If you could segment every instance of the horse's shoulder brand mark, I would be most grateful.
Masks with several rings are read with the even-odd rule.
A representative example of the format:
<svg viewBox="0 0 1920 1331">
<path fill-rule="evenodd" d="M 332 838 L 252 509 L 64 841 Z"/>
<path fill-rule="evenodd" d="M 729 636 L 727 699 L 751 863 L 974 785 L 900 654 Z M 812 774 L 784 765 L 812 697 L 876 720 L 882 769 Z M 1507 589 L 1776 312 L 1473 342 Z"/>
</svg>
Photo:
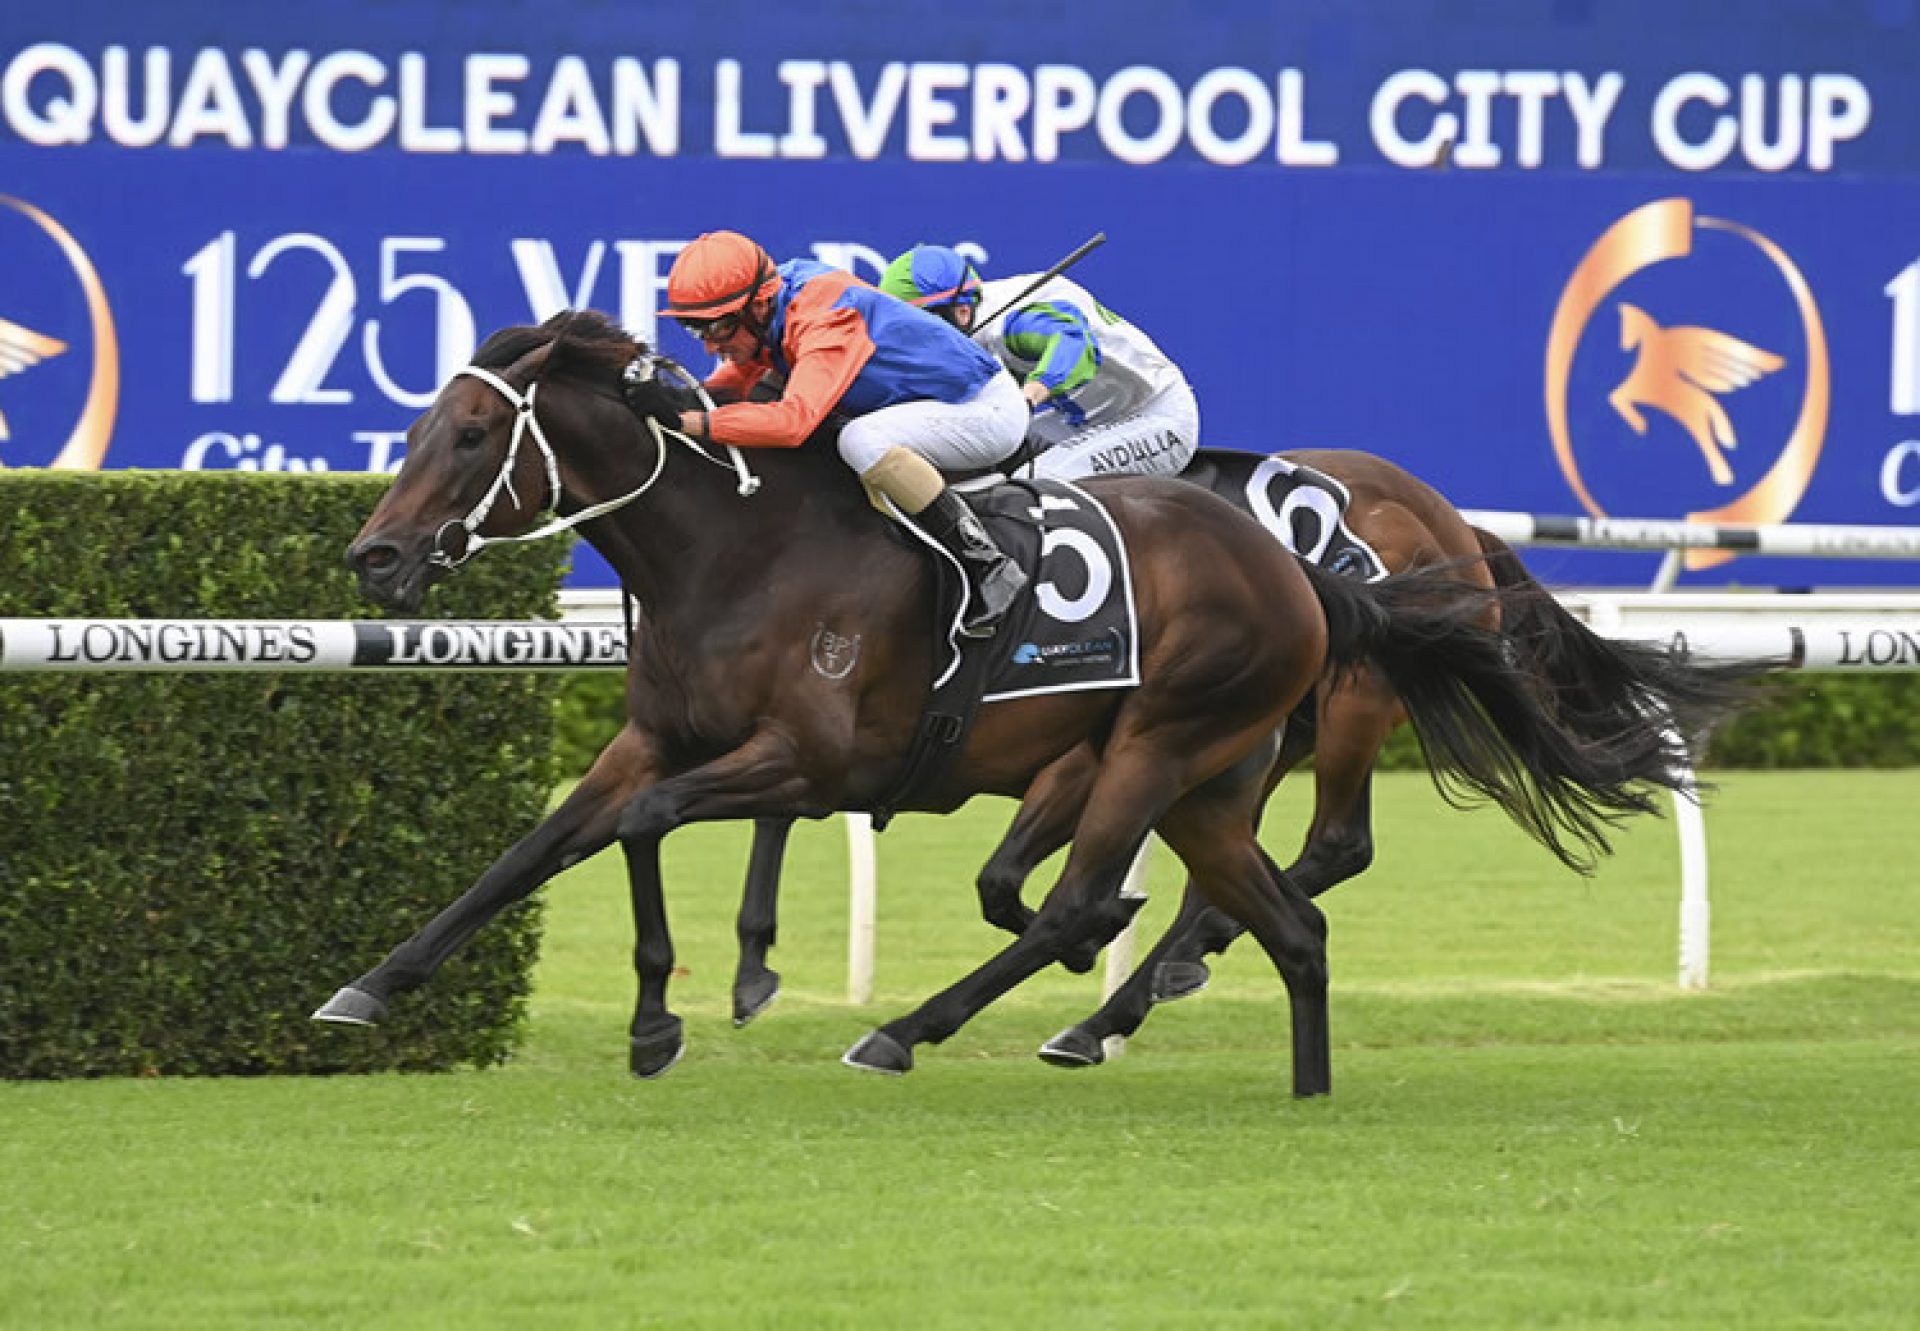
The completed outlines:
<svg viewBox="0 0 1920 1331">
<path fill-rule="evenodd" d="M 851 672 L 858 659 L 861 642 L 860 635 L 846 636 L 820 624 L 812 638 L 810 646 L 811 663 L 817 673 L 829 680 L 842 680 Z"/>
</svg>

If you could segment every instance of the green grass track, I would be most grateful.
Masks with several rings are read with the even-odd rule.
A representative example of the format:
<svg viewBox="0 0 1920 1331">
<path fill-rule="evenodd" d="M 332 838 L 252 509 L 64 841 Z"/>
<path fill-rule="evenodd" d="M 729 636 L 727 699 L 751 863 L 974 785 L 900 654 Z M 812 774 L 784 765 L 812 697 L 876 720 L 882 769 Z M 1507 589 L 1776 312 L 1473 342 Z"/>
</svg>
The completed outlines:
<svg viewBox="0 0 1920 1331">
<path fill-rule="evenodd" d="M 1284 991 L 1261 956 L 1236 948 L 1206 995 L 1161 1009 L 1121 1059 L 1079 1074 L 1042 1066 L 1032 1050 L 1098 1000 L 1096 977 L 1038 976 L 897 1080 L 853 1073 L 837 1057 L 863 1031 L 948 982 L 999 943 L 975 913 L 969 881 L 1011 810 L 985 801 L 950 819 L 905 818 L 881 839 L 880 999 L 864 1010 L 845 1003 L 845 853 L 839 820 L 797 830 L 776 958 L 787 991 L 759 1023 L 735 1032 L 726 1017 L 744 829 L 692 829 L 669 840 L 667 863 L 690 1051 L 662 1082 L 637 1084 L 624 1071 L 631 935 L 617 854 L 577 867 L 547 890 L 546 941 L 524 1049 L 508 1067 L 445 1076 L 0 1084 L 0 1325 L 8 1328 L 1235 1327 L 1910 1327 L 1920 1324 L 1920 890 L 1913 869 L 1920 772 L 1728 773 L 1708 811 L 1714 902 L 1713 989 L 1684 995 L 1674 987 L 1678 858 L 1670 822 L 1638 824 L 1592 881 L 1570 876 L 1493 814 L 1450 811 L 1413 775 L 1378 780 L 1376 867 L 1331 895 L 1335 1095 L 1309 1104 L 1289 1098 Z M 1268 841 L 1291 859 L 1309 782 L 1276 803 Z M 1157 861 L 1147 930 L 1167 918 L 1178 870 Z M 350 975 L 313 976 L 316 1003 Z"/>
</svg>

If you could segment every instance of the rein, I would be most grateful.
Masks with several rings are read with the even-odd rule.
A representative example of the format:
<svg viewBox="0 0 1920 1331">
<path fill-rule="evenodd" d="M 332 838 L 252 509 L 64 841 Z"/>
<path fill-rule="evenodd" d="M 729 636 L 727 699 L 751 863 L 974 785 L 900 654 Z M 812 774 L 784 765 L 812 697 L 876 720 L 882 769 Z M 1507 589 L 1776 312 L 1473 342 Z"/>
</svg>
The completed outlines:
<svg viewBox="0 0 1920 1331">
<path fill-rule="evenodd" d="M 471 364 L 457 370 L 454 375 L 474 378 L 493 388 L 514 408 L 515 416 L 508 448 L 500 470 L 482 498 L 464 518 L 447 520 L 436 533 L 429 562 L 446 569 L 458 568 L 485 546 L 536 541 L 567 531 L 630 504 L 646 493 L 663 475 L 667 457 L 666 437 L 678 439 L 706 461 L 721 467 L 728 466 L 693 439 L 650 418 L 645 421 L 657 448 L 653 472 L 636 488 L 623 495 L 587 507 L 569 515 L 557 515 L 562 494 L 557 457 L 535 413 L 536 381 L 522 394 L 497 373 Z M 518 509 L 524 506 L 510 479 L 524 438 L 530 436 L 541 453 L 549 491 L 549 506 L 556 511 L 556 518 L 534 530 L 516 535 L 485 538 L 479 532 L 503 490 Z M 661 357 L 643 353 L 627 368 L 628 379 L 650 379 L 662 361 L 693 384 L 710 406 L 703 389 L 681 367 Z M 730 447 L 742 497 L 753 494 L 761 483 L 748 469 L 738 450 Z M 455 526 L 463 530 L 467 541 L 458 557 L 446 553 L 444 537 Z"/>
</svg>

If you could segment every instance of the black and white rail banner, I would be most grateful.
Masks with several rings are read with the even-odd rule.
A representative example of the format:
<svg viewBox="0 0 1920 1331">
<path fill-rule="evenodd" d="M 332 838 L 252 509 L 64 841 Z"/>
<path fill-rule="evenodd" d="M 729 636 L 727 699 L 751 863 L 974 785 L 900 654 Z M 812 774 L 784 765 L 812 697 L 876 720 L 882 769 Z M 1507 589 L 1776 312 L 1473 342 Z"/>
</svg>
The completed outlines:
<svg viewBox="0 0 1920 1331">
<path fill-rule="evenodd" d="M 1856 559 L 1920 559 L 1920 527 L 1855 525 L 1783 524 L 1768 526 L 1717 525 L 1680 520 L 1543 515 L 1515 512 L 1462 509 L 1460 515 L 1470 523 L 1514 545 L 1569 545 L 1622 550 L 1667 551 L 1682 549 L 1711 549 L 1770 556 Z"/>
<path fill-rule="evenodd" d="M 0 618 L 0 672 L 293 672 L 616 669 L 626 666 L 625 628 L 615 622 L 397 621 L 312 621 L 212 619 Z M 1920 612 L 1896 611 L 1739 617 L 1718 622 L 1691 617 L 1684 609 L 1641 608 L 1626 616 L 1584 612 L 1602 636 L 1655 642 L 1680 655 L 1718 659 L 1766 661 L 1780 668 L 1825 671 L 1920 671 Z"/>
<path fill-rule="evenodd" d="M 57 619 L 0 619 L 0 671 L 140 671 L 159 672 L 419 670 L 570 670 L 625 667 L 627 637 L 621 624 L 466 621 L 303 621 L 202 619 Z"/>
</svg>

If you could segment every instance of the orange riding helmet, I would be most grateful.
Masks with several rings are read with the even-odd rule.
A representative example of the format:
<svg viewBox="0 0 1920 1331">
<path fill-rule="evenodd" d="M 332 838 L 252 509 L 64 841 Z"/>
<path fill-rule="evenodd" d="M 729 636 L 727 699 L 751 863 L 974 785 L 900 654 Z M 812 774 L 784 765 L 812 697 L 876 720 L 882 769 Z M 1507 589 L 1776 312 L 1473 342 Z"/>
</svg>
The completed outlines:
<svg viewBox="0 0 1920 1331">
<path fill-rule="evenodd" d="M 668 304 L 658 313 L 680 319 L 706 321 L 747 308 L 759 295 L 769 294 L 778 281 L 774 265 L 764 248 L 746 236 L 729 230 L 702 234 L 679 253 L 668 276 Z"/>
</svg>

